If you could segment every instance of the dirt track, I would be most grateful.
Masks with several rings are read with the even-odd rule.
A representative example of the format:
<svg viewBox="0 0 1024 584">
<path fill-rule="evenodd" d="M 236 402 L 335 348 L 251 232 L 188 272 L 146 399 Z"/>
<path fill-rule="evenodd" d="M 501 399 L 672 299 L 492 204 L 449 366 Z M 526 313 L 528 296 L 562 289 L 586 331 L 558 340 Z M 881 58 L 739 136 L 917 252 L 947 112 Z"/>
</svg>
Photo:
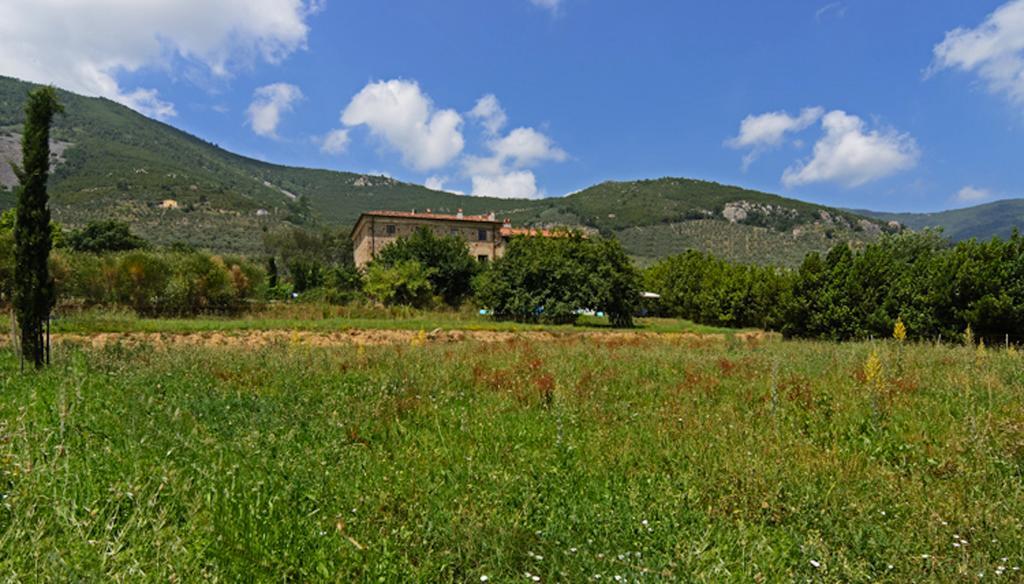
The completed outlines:
<svg viewBox="0 0 1024 584">
<path fill-rule="evenodd" d="M 325 332 L 276 330 L 182 333 L 145 333 L 141 332 L 78 334 L 64 333 L 53 336 L 53 344 L 71 344 L 99 348 L 118 343 L 129 346 L 150 345 L 159 348 L 209 347 L 235 347 L 258 348 L 276 345 L 302 345 L 314 347 L 329 347 L 358 345 L 369 346 L 396 344 L 416 344 L 461 342 L 500 343 L 522 340 L 545 342 L 586 340 L 598 343 L 630 343 L 659 340 L 666 342 L 690 345 L 714 344 L 726 341 L 726 336 L 721 334 L 671 333 L 653 333 L 633 331 L 593 331 L 556 333 L 541 331 L 525 331 L 521 332 L 438 330 L 433 331 L 350 329 L 345 331 Z M 736 333 L 735 338 L 746 343 L 755 344 L 769 339 L 772 335 L 757 331 Z M 0 344 L 9 344 L 8 336 Z"/>
</svg>

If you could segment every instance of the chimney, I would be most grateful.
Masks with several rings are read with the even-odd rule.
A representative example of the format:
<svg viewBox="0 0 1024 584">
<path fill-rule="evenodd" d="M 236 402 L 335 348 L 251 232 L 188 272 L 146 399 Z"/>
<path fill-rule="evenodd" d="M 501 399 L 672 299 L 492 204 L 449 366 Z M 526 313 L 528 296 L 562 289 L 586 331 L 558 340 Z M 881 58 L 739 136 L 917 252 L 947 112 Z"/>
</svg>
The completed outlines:
<svg viewBox="0 0 1024 584">
<path fill-rule="evenodd" d="M 464 218 L 463 209 L 459 208 L 457 211 L 456 217 L 460 219 Z"/>
<path fill-rule="evenodd" d="M 496 219 L 496 215 L 493 211 L 489 213 L 487 217 L 489 221 L 495 221 Z"/>
<path fill-rule="evenodd" d="M 505 228 L 511 228 L 511 219 L 507 217 L 504 219 L 503 226 Z"/>
</svg>

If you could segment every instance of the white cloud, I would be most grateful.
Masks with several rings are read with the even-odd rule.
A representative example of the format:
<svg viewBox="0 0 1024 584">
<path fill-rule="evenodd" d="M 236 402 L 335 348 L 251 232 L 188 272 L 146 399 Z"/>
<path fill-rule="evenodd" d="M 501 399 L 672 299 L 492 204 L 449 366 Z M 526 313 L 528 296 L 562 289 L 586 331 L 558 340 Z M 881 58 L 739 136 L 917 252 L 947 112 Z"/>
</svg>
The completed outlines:
<svg viewBox="0 0 1024 584">
<path fill-rule="evenodd" d="M 233 69 L 249 65 L 257 60 L 278 63 L 294 51 L 304 48 L 308 32 L 307 17 L 320 3 L 307 4 L 300 0 L 106 0 L 70 2 L 66 0 L 4 0 L 0 23 L 0 70 L 3 74 L 39 83 L 51 83 L 76 92 L 113 99 L 150 116 L 164 118 L 175 115 L 174 105 L 161 99 L 152 88 L 123 88 L 118 80 L 119 75 L 146 69 L 172 70 L 183 61 L 194 67 L 198 65 L 221 77 L 229 76 Z"/>
<path fill-rule="evenodd" d="M 825 134 L 815 145 L 812 159 L 792 166 L 783 173 L 782 182 L 788 187 L 820 182 L 836 182 L 849 187 L 855 187 L 914 167 L 919 157 L 919 150 L 913 138 L 908 134 L 900 134 L 893 130 L 875 130 L 865 131 L 865 124 L 859 117 L 837 110 L 828 113 L 821 119 Z"/>
<path fill-rule="evenodd" d="M 326 154 L 338 155 L 344 153 L 347 149 L 350 140 L 349 135 L 349 131 L 345 129 L 336 129 L 329 132 L 322 140 L 320 150 Z"/>
<path fill-rule="evenodd" d="M 837 18 L 841 18 L 845 17 L 848 8 L 841 2 L 835 1 L 824 5 L 816 11 L 815 16 L 816 21 L 820 22 L 830 15 L 834 15 Z"/>
<path fill-rule="evenodd" d="M 439 110 L 414 80 L 391 80 L 370 83 L 356 95 L 342 113 L 341 120 L 346 127 L 365 125 L 373 135 L 402 154 L 406 164 L 419 171 L 439 170 L 458 158 L 461 168 L 461 177 L 472 181 L 472 194 L 516 198 L 531 198 L 543 196 L 531 167 L 547 161 L 561 162 L 568 158 L 568 154 L 543 133 L 533 128 L 520 127 L 503 134 L 499 133 L 509 119 L 496 96 L 489 94 L 479 99 L 466 117 L 479 121 L 486 139 L 487 155 L 467 155 L 459 158 L 465 144 L 462 132 L 462 117 L 452 109 Z M 436 174 L 423 181 L 427 188 L 462 194 L 458 190 L 444 189 L 449 177 Z"/>
<path fill-rule="evenodd" d="M 547 9 L 553 13 L 557 13 L 561 6 L 562 0 L 530 0 L 531 3 L 536 6 Z"/>
<path fill-rule="evenodd" d="M 564 162 L 568 156 L 564 150 L 555 146 L 549 137 L 532 128 L 517 128 L 504 137 L 493 139 L 486 144 L 493 154 L 487 157 L 467 156 L 463 161 L 463 169 L 468 176 L 490 175 L 495 176 L 505 174 L 509 167 L 520 169 L 546 161 Z"/>
<path fill-rule="evenodd" d="M 487 196 L 503 198 L 540 198 L 544 194 L 537 188 L 535 175 L 531 171 L 523 170 L 491 175 L 472 176 L 473 189 L 472 194 L 476 196 Z"/>
<path fill-rule="evenodd" d="M 442 192 L 446 192 L 454 194 L 463 195 L 462 191 L 451 189 L 445 189 L 444 186 L 449 180 L 449 178 L 445 176 L 435 176 L 430 177 L 424 182 L 424 186 L 429 189 Z"/>
<path fill-rule="evenodd" d="M 406 163 L 416 169 L 421 171 L 439 168 L 450 162 L 464 149 L 464 139 L 461 131 L 462 117 L 452 109 L 436 110 L 432 102 L 415 81 L 395 80 L 370 83 L 353 98 L 342 114 L 341 121 L 347 126 L 366 125 L 373 134 L 401 153 Z"/>
<path fill-rule="evenodd" d="M 510 160 L 518 167 L 526 167 L 542 161 L 555 161 L 560 162 L 567 159 L 567 153 L 554 145 L 550 138 L 532 128 L 521 127 L 513 130 L 506 136 L 489 142 L 488 146 L 499 160 Z"/>
<path fill-rule="evenodd" d="M 468 156 L 463 161 L 463 168 L 466 175 L 472 177 L 473 195 L 492 196 L 507 198 L 536 198 L 543 195 L 536 185 L 536 178 L 532 171 L 522 169 L 546 161 L 562 162 L 568 158 L 567 153 L 553 144 L 549 137 L 532 128 L 516 128 L 503 137 L 490 140 L 487 144 L 493 155 L 486 157 Z"/>
<path fill-rule="evenodd" d="M 786 134 L 802 131 L 820 119 L 824 112 L 822 107 L 809 107 L 803 109 L 798 116 L 792 116 L 784 111 L 770 112 L 758 115 L 748 115 L 741 121 L 739 135 L 726 141 L 726 145 L 731 148 L 740 149 L 750 148 L 749 152 L 744 156 L 743 163 L 744 170 L 765 151 L 780 146 L 783 142 Z"/>
<path fill-rule="evenodd" d="M 507 115 L 496 96 L 491 93 L 480 98 L 473 109 L 468 114 L 470 118 L 478 120 L 491 135 L 497 134 L 504 126 L 507 122 Z"/>
<path fill-rule="evenodd" d="M 948 68 L 958 69 L 967 72 L 975 72 L 987 83 L 990 92 L 1005 94 L 1014 103 L 1024 106 L 1024 0 L 1014 0 L 1003 5 L 987 17 L 985 21 L 975 28 L 958 28 L 946 33 L 944 40 L 933 48 L 935 58 L 930 72 Z"/>
<path fill-rule="evenodd" d="M 300 88 L 294 85 L 285 83 L 276 83 L 257 88 L 254 93 L 253 100 L 247 110 L 247 119 L 254 132 L 260 136 L 277 137 L 277 128 L 280 122 L 282 114 L 292 111 L 295 103 L 303 97 Z"/>
<path fill-rule="evenodd" d="M 988 200 L 992 197 L 992 193 L 989 189 L 980 188 L 969 185 L 964 187 L 954 195 L 953 200 L 958 203 L 967 204 L 975 204 Z"/>
</svg>

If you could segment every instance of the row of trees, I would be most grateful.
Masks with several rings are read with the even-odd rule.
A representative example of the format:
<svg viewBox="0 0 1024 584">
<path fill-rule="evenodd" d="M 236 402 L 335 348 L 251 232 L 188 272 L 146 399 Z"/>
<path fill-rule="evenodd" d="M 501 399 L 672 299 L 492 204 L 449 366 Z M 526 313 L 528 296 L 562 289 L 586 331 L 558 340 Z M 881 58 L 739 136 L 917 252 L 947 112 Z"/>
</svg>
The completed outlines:
<svg viewBox="0 0 1024 584">
<path fill-rule="evenodd" d="M 196 251 L 166 251 L 137 250 L 126 252 L 99 254 L 64 251 L 55 252 L 51 257 L 50 268 L 58 298 L 65 302 L 86 306 L 126 306 L 145 316 L 185 316 L 209 313 L 232 314 L 246 309 L 251 302 L 264 299 L 266 291 L 266 274 L 261 267 L 240 257 L 218 256 Z"/>
<path fill-rule="evenodd" d="M 294 298 L 344 304 L 360 298 L 387 305 L 405 305 L 422 308 L 445 305 L 456 309 L 469 300 L 492 311 L 497 318 L 528 322 L 571 323 L 584 311 L 605 312 L 614 326 L 631 326 L 640 291 L 640 275 L 617 240 L 587 237 L 568 231 L 551 238 L 523 237 L 512 240 L 504 258 L 487 265 L 471 258 L 464 239 L 438 236 L 423 228 L 385 248 L 362 274 L 352 264 L 351 241 L 343 231 L 284 228 L 267 234 L 264 241 L 268 254 L 262 266 L 239 257 L 219 256 L 183 248 L 153 249 L 121 223 L 106 220 L 62 235 L 48 263 L 57 298 L 67 306 L 120 305 L 149 316 L 238 312 L 256 301 Z M 3 242 L 11 240 L 0 218 L 0 297 L 9 298 L 12 282 Z"/>
<path fill-rule="evenodd" d="M 792 275 L 783 268 L 728 263 L 709 254 L 692 251 L 660 260 L 644 272 L 644 287 L 661 295 L 660 308 L 668 315 L 688 319 L 703 324 L 731 327 L 755 327 L 768 329 L 779 328 L 784 320 L 782 300 L 792 285 Z"/>
<path fill-rule="evenodd" d="M 365 294 L 386 304 L 406 304 L 423 307 L 435 299 L 455 308 L 471 297 L 478 305 L 489 308 L 497 318 L 526 322 L 571 323 L 584 311 L 604 312 L 614 326 L 632 326 L 632 316 L 639 302 L 640 277 L 621 245 L 616 240 L 585 237 L 578 233 L 567 231 L 554 237 L 517 237 L 510 242 L 504 256 L 491 264 L 483 264 L 471 259 L 464 240 L 451 237 L 438 237 L 426 229 L 420 229 L 408 238 L 404 238 L 385 248 L 368 267 L 365 279 Z"/>
<path fill-rule="evenodd" d="M 468 301 L 491 310 L 495 317 L 523 322 L 569 323 L 584 311 L 605 312 L 614 326 L 631 326 L 641 288 L 660 294 L 659 308 L 664 314 L 710 325 L 778 330 L 791 337 L 843 340 L 887 336 L 899 319 L 916 338 L 958 338 L 969 325 L 979 338 L 1024 340 L 1024 238 L 1017 234 L 1006 240 L 950 244 L 938 233 L 929 231 L 888 235 L 856 252 L 841 244 L 826 254 L 809 253 L 798 270 L 730 263 L 695 250 L 666 258 L 640 273 L 617 241 L 565 231 L 557 237 L 523 237 L 512 240 L 503 259 L 481 265 L 468 254 L 465 241 L 420 230 L 384 249 L 362 274 L 352 265 L 351 246 L 346 232 L 287 229 L 268 234 L 266 263 L 185 250 L 151 250 L 123 225 L 110 223 L 67 233 L 49 261 L 54 292 L 62 301 L 86 305 L 125 305 L 147 315 L 184 315 L 208 312 L 234 313 L 257 301 L 293 297 L 344 304 L 360 298 L 388 305 L 458 307 Z M 13 297 L 13 241 L 9 214 L 0 220 L 0 296 Z"/>
<path fill-rule="evenodd" d="M 661 260 L 645 272 L 645 286 L 661 295 L 666 313 L 708 324 L 776 329 L 791 337 L 843 340 L 888 336 L 899 318 L 914 338 L 959 338 L 968 325 L 980 338 L 1024 340 L 1024 238 L 1015 233 L 1011 238 L 983 242 L 967 241 L 951 245 L 935 231 L 889 235 L 855 253 L 846 245 L 836 246 L 826 254 L 810 253 L 796 271 L 767 267 L 730 264 L 706 254 L 691 252 Z"/>
</svg>

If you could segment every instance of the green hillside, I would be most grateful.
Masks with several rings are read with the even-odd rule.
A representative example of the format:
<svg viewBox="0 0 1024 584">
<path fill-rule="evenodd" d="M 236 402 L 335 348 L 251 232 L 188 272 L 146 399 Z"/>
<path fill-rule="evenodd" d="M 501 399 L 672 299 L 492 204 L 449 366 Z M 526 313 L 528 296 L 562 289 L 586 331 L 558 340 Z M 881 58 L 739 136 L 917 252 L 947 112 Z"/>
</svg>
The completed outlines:
<svg viewBox="0 0 1024 584">
<path fill-rule="evenodd" d="M 1024 229 L 1024 199 L 1009 199 L 967 208 L 933 213 L 887 213 L 867 211 L 856 212 L 886 221 L 895 220 L 915 230 L 931 227 L 941 227 L 945 235 L 955 241 L 959 241 L 974 238 L 981 240 L 990 238 L 994 236 L 1007 237 L 1011 235 L 1014 229 Z"/>
<path fill-rule="evenodd" d="M 181 242 L 220 251 L 259 253 L 263 232 L 280 224 L 351 226 L 362 211 L 377 209 L 453 211 L 463 207 L 467 213 L 495 212 L 512 218 L 517 225 L 580 227 L 619 237 L 638 259 L 646 261 L 691 248 L 712 251 L 729 259 L 762 263 L 794 264 L 809 250 L 825 250 L 839 241 L 863 242 L 875 238 L 884 224 L 852 213 L 759 192 L 697 180 L 670 178 L 629 182 L 605 182 L 561 199 L 523 200 L 459 196 L 384 177 L 275 165 L 239 156 L 104 98 L 88 98 L 63 91 L 59 94 L 67 113 L 57 119 L 54 134 L 55 165 L 50 188 L 55 218 L 71 228 L 102 217 L 129 221 L 137 233 L 158 244 Z M 0 76 L 0 159 L 16 161 L 24 98 L 33 85 Z M 0 171 L 0 207 L 13 205 L 13 173 Z M 160 203 L 174 201 L 169 209 Z"/>
<path fill-rule="evenodd" d="M 121 105 L 102 98 L 89 98 L 62 91 L 58 93 L 67 113 L 57 118 L 53 136 L 63 153 L 52 174 L 51 195 L 56 219 L 72 227 L 92 219 L 114 217 L 130 221 L 139 233 L 158 243 L 186 241 L 212 249 L 249 252 L 259 251 L 262 229 L 284 222 L 309 223 L 315 220 L 338 225 L 351 225 L 362 211 L 374 208 L 464 208 L 469 212 L 501 211 L 511 203 L 499 199 L 471 198 L 435 191 L 383 177 L 280 166 L 238 156 L 163 123 L 145 117 Z M 0 78 L 0 157 L 16 161 L 24 97 L 33 85 L 8 78 Z M 8 190 L 0 194 L 0 204 L 11 205 L 14 198 Z M 160 201 L 176 200 L 179 209 L 160 209 Z M 0 176 L 6 189 L 13 185 L 13 174 Z M 519 200 L 514 208 L 530 204 Z"/>
</svg>

